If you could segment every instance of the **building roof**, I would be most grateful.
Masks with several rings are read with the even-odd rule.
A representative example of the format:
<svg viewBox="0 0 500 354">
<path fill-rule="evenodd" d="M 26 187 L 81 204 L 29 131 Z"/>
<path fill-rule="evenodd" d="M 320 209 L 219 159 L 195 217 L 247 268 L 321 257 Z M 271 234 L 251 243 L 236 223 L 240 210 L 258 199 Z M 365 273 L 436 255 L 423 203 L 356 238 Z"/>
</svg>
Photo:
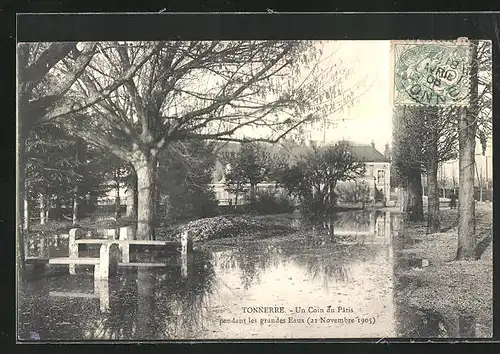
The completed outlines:
<svg viewBox="0 0 500 354">
<path fill-rule="evenodd" d="M 284 142 L 276 144 L 263 144 L 279 156 L 285 156 L 290 158 L 293 162 L 298 160 L 311 151 L 311 147 L 304 144 L 299 144 L 292 142 Z M 379 163 L 389 163 L 390 159 L 377 150 L 375 147 L 369 144 L 362 144 L 350 142 L 352 154 L 357 157 L 359 161 Z M 232 142 L 221 144 L 218 150 L 219 153 L 228 152 L 237 152 L 240 148 L 240 143 Z"/>
<path fill-rule="evenodd" d="M 389 158 L 385 156 L 374 147 L 371 145 L 363 145 L 357 144 L 359 145 L 352 145 L 353 154 L 358 157 L 362 161 L 369 162 L 373 162 L 386 163 L 391 162 Z"/>
</svg>

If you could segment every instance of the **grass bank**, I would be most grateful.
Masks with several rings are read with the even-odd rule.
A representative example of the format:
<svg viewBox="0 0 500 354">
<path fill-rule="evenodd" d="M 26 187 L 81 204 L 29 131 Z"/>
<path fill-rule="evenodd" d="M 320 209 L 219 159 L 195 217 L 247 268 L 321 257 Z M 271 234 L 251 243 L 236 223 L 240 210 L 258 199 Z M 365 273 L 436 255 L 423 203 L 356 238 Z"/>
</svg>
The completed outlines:
<svg viewBox="0 0 500 354">
<path fill-rule="evenodd" d="M 291 225 L 293 218 L 293 214 L 276 214 L 278 215 L 260 216 L 238 215 L 226 215 L 200 219 L 189 222 L 168 228 L 160 228 L 157 232 L 157 239 L 166 240 L 174 240 L 179 238 L 181 233 L 188 231 L 191 235 L 194 242 L 228 243 L 233 244 L 237 242 L 259 240 L 288 234 L 297 230 Z"/>
<path fill-rule="evenodd" d="M 400 298 L 410 306 L 429 312 L 441 314 L 449 325 L 448 331 L 451 336 L 459 336 L 459 318 L 469 316 L 474 318 L 476 337 L 491 337 L 492 333 L 493 266 L 492 261 L 492 207 L 478 204 L 476 211 L 476 233 L 479 245 L 478 252 L 479 259 L 471 261 L 455 261 L 458 240 L 457 225 L 457 210 L 445 210 L 441 211 L 443 232 L 432 234 L 426 234 L 425 222 L 410 223 L 405 229 L 405 236 L 416 243 L 408 245 L 401 251 L 403 255 L 428 259 L 429 267 L 404 269 L 398 272 L 408 280 L 408 286 L 402 287 Z"/>
</svg>

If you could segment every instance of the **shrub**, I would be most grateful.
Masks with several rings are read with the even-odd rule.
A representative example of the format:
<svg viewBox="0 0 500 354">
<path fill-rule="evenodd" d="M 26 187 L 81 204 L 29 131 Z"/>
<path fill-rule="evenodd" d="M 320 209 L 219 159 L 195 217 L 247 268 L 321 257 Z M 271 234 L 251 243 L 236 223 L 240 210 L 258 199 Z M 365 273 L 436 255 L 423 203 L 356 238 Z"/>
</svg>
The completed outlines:
<svg viewBox="0 0 500 354">
<path fill-rule="evenodd" d="M 346 182 L 338 184 L 336 188 L 336 192 L 340 200 L 346 202 L 367 202 L 369 199 L 370 189 L 368 183 L 362 181 L 357 183 L 353 182 Z"/>
<path fill-rule="evenodd" d="M 295 205 L 292 199 L 284 192 L 273 190 L 257 190 L 256 193 L 255 200 L 252 201 L 249 206 L 251 211 L 260 214 L 272 214 L 289 213 L 295 211 Z"/>
<path fill-rule="evenodd" d="M 215 216 L 217 213 L 218 202 L 216 198 L 215 194 L 211 188 L 189 186 L 192 188 L 180 189 L 172 193 L 164 200 L 159 217 L 160 222 L 165 221 L 169 223 L 186 220 L 190 220 Z"/>
<path fill-rule="evenodd" d="M 309 195 L 301 198 L 300 211 L 304 218 L 309 221 L 313 221 L 324 220 L 325 217 L 332 214 L 334 212 L 337 201 L 336 194 L 332 193 L 333 199 L 329 201 L 325 201 L 321 196 L 313 195 Z"/>
</svg>

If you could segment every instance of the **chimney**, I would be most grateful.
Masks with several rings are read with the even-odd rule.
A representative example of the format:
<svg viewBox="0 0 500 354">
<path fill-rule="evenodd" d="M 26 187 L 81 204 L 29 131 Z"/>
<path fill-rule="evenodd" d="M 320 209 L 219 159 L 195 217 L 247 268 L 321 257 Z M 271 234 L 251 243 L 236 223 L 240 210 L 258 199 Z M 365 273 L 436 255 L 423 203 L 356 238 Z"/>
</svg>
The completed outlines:
<svg viewBox="0 0 500 354">
<path fill-rule="evenodd" d="M 389 159 L 392 157 L 390 156 L 391 154 L 390 148 L 388 143 L 385 144 L 384 156 L 388 158 Z"/>
<path fill-rule="evenodd" d="M 375 150 L 375 143 L 372 139 L 371 145 Z"/>
</svg>

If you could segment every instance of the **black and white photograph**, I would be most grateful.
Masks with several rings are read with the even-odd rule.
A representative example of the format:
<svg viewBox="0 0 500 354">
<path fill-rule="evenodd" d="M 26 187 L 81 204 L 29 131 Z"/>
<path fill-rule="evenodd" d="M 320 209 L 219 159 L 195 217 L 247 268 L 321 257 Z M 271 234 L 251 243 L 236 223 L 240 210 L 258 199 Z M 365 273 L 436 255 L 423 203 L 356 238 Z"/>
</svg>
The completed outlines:
<svg viewBox="0 0 500 354">
<path fill-rule="evenodd" d="M 492 40 L 458 37 L 453 39 L 421 40 L 222 40 L 38 41 L 17 43 L 17 249 L 17 341 L 22 342 L 83 341 L 124 341 L 394 338 L 493 338 L 493 268 L 492 229 L 493 201 L 492 92 Z"/>
</svg>

